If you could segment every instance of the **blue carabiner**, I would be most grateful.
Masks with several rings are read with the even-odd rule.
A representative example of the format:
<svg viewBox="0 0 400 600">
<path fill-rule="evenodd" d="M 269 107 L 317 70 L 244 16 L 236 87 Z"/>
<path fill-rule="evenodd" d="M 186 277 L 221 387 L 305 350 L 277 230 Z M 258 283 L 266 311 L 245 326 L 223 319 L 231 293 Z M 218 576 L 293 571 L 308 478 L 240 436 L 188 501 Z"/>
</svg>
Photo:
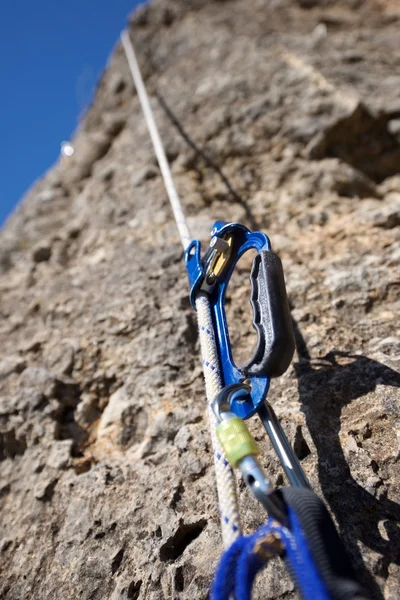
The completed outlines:
<svg viewBox="0 0 400 600">
<path fill-rule="evenodd" d="M 246 419 L 255 413 L 267 396 L 271 377 L 282 374 L 289 366 L 294 350 L 294 337 L 291 318 L 286 293 L 282 267 L 279 257 L 271 251 L 271 246 L 268 236 L 261 232 L 252 232 L 242 224 L 217 221 L 212 228 L 210 246 L 201 258 L 201 243 L 197 240 L 192 241 L 185 253 L 185 260 L 190 286 L 190 299 L 194 309 L 197 294 L 202 290 L 208 294 L 212 315 L 224 386 L 241 383 L 247 379 L 251 384 L 251 393 L 245 398 L 231 398 L 231 409 L 238 417 Z M 253 310 L 253 325 L 257 332 L 258 341 L 255 353 L 248 363 L 241 367 L 236 366 L 233 360 L 224 305 L 226 292 L 232 272 L 241 256 L 250 249 L 255 249 L 258 253 L 254 259 L 250 279 L 252 287 L 251 303 Z"/>
</svg>

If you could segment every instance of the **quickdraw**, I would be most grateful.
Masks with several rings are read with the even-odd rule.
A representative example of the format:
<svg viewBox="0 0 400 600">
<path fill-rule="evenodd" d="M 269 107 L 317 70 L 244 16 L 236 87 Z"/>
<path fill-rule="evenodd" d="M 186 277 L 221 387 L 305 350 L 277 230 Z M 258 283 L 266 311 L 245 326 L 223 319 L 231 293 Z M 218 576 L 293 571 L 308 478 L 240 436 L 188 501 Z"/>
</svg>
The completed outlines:
<svg viewBox="0 0 400 600">
<path fill-rule="evenodd" d="M 195 297 L 200 290 L 207 292 L 211 308 L 224 387 L 229 401 L 229 410 L 241 419 L 247 419 L 257 413 L 260 417 L 282 464 L 290 483 L 299 486 L 309 486 L 305 475 L 270 404 L 265 402 L 268 392 L 271 378 L 282 375 L 290 364 L 295 348 L 294 334 L 285 285 L 282 264 L 278 256 L 272 251 L 270 240 L 264 233 L 251 231 L 241 224 L 217 221 L 212 228 L 210 246 L 201 258 L 201 243 L 197 240 L 192 241 L 185 252 L 185 261 L 189 280 L 191 304 L 195 307 Z M 253 324 L 258 336 L 256 349 L 250 361 L 245 366 L 236 366 L 233 360 L 225 311 L 225 294 L 232 274 L 241 256 L 250 249 L 255 249 L 258 253 L 254 258 L 250 278 L 252 290 L 251 303 L 253 310 Z M 237 394 L 238 388 L 243 393 Z"/>
</svg>

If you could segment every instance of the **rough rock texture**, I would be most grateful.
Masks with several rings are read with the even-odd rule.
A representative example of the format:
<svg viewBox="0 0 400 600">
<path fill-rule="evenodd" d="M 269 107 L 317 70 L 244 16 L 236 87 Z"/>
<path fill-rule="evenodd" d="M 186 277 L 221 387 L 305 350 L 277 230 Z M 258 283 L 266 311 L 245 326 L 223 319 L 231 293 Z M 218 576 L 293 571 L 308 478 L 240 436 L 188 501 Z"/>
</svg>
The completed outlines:
<svg viewBox="0 0 400 600">
<path fill-rule="evenodd" d="M 397 1 L 221 0 L 158 0 L 132 17 L 131 29 L 177 184 L 194 234 L 205 242 L 214 219 L 237 220 L 266 231 L 283 260 L 299 350 L 289 371 L 273 383 L 270 398 L 315 490 L 325 499 L 362 579 L 374 598 L 398 599 L 399 585 L 399 400 L 400 126 L 400 8 Z M 29 193 L 5 227 L 0 239 L 0 474 L 0 597 L 5 600 L 40 599 L 206 599 L 221 545 L 195 317 L 188 303 L 186 278 L 177 233 L 122 50 L 117 45 L 91 107 L 74 139 L 75 156 L 61 161 Z M 243 258 L 230 288 L 229 318 L 236 357 L 248 355 L 253 343 L 247 281 L 249 261 Z M 277 560 L 262 574 L 254 598 L 296 598 L 293 585 Z M 154 97 L 160 93 L 191 138 L 220 166 L 234 191 L 184 141 Z M 264 449 L 264 465 L 277 485 L 283 484 L 282 471 L 259 424 L 251 424 Z M 245 531 L 250 531 L 266 517 L 240 483 Z"/>
</svg>

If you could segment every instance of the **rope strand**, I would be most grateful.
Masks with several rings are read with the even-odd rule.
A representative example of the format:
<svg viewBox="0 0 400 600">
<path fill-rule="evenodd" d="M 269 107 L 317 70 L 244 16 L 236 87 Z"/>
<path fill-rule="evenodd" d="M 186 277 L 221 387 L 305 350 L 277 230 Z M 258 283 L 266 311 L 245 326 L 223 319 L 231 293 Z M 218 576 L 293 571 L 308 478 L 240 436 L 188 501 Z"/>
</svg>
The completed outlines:
<svg viewBox="0 0 400 600">
<path fill-rule="evenodd" d="M 121 35 L 121 40 L 132 75 L 148 129 L 150 134 L 154 149 L 162 175 L 164 183 L 171 205 L 183 248 L 185 250 L 192 240 L 180 200 L 176 190 L 164 149 L 154 118 L 150 103 L 131 41 L 128 32 L 124 31 Z"/>
<path fill-rule="evenodd" d="M 211 405 L 215 397 L 222 389 L 217 348 L 215 342 L 210 305 L 206 294 L 199 294 L 196 300 L 196 305 L 199 333 L 208 406 L 209 422 L 214 458 L 223 543 L 227 549 L 241 533 L 241 529 L 236 488 L 236 479 L 215 434 L 216 420 Z M 121 35 L 121 40 L 128 62 L 149 131 L 175 219 L 183 248 L 187 248 L 192 239 L 185 217 L 182 205 L 175 187 L 160 136 L 158 132 L 147 93 L 141 75 L 130 37 L 126 30 Z"/>
</svg>

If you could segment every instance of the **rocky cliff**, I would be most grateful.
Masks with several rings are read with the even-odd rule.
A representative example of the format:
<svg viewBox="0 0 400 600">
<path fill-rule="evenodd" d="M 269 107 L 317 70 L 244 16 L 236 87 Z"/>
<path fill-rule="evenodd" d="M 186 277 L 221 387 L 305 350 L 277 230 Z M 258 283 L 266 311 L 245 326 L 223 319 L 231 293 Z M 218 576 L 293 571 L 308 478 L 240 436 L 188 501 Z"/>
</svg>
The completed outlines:
<svg viewBox="0 0 400 600">
<path fill-rule="evenodd" d="M 5 600 L 206 599 L 221 545 L 195 317 L 190 307 L 182 253 L 175 226 L 122 49 L 116 45 L 92 104 L 72 142 L 76 152 L 56 165 L 30 191 L 2 231 L 0 241 L 0 524 L 0 597 Z M 400 92 L 400 8 L 397 1 L 371 0 L 158 0 L 134 14 L 130 26 L 157 119 L 193 234 L 206 242 L 214 219 L 239 221 L 267 232 L 283 261 L 299 350 L 288 373 L 273 382 L 270 398 L 315 490 L 325 499 L 363 581 L 374 598 L 398 599 L 400 490 L 398 430 L 400 391 L 399 358 Z M 249 353 L 253 342 L 247 281 L 248 263 L 242 262 L 230 288 L 228 309 L 235 355 Z M 261 576 L 254 598 L 295 598 L 297 593 L 278 560 Z M 264 451 L 263 464 L 277 485 L 283 484 L 282 470 L 260 426 L 251 426 Z M 258 526 L 266 517 L 240 483 L 240 499 L 246 532 Z M 225 180 L 189 145 L 161 105 L 164 100 L 186 134 L 223 172 Z"/>
</svg>

